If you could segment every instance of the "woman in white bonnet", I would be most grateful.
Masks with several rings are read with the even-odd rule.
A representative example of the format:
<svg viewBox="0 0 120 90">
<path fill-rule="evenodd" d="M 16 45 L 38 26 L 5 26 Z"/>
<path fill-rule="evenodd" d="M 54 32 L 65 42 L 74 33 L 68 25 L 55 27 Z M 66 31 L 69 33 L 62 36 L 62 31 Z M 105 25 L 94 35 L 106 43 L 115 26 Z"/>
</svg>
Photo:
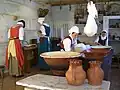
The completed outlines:
<svg viewBox="0 0 120 90">
<path fill-rule="evenodd" d="M 77 26 L 73 26 L 69 31 L 69 36 L 68 36 L 64 38 L 61 45 L 60 45 L 63 50 L 66 51 L 73 51 L 75 47 L 77 44 L 77 39 L 76 39 L 79 33 L 79 28 Z"/>
<path fill-rule="evenodd" d="M 107 46 L 108 45 L 108 41 L 107 32 L 106 30 L 103 30 L 100 35 L 100 37 L 99 35 L 95 41 L 95 44 L 100 45 Z"/>
</svg>

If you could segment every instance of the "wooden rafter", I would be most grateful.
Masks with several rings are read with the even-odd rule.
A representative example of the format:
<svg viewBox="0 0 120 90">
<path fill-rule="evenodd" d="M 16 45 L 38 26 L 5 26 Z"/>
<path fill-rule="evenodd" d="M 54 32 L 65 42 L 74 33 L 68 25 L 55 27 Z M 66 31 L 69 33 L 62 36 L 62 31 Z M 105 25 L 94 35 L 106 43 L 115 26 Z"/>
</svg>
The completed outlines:
<svg viewBox="0 0 120 90">
<path fill-rule="evenodd" d="M 87 3 L 87 0 L 61 0 L 55 1 L 49 0 L 53 2 L 48 2 L 45 4 L 50 4 L 52 6 L 56 6 L 65 5 L 76 4 L 80 4 Z M 116 1 L 120 1 L 120 0 L 93 0 L 96 2 L 103 2 Z"/>
<path fill-rule="evenodd" d="M 85 0 L 58 0 L 60 1 L 48 2 L 45 4 L 49 4 L 53 6 L 66 5 L 72 4 L 85 3 L 87 1 Z"/>
</svg>

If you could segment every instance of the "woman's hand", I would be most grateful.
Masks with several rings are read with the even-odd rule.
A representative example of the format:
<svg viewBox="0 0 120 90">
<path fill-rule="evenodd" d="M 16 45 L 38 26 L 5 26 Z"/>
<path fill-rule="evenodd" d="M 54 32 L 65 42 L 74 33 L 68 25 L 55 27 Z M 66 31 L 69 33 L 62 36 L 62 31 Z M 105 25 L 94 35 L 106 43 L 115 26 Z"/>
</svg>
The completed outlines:
<svg viewBox="0 0 120 90">
<path fill-rule="evenodd" d="M 102 45 L 99 43 L 95 42 L 96 45 Z"/>
</svg>

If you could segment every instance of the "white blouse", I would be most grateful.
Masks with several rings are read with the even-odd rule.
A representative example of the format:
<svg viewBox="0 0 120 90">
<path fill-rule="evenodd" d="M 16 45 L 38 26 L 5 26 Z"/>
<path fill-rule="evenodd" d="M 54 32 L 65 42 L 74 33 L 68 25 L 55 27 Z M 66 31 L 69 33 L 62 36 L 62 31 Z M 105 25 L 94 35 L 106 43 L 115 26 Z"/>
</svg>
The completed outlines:
<svg viewBox="0 0 120 90">
<path fill-rule="evenodd" d="M 65 51 L 72 51 L 71 44 L 71 40 L 68 38 L 67 38 L 63 40 L 63 43 Z M 72 39 L 73 49 L 77 44 L 77 39 L 74 39 L 74 41 L 71 35 L 69 35 Z"/>
<path fill-rule="evenodd" d="M 51 27 L 46 23 L 42 23 L 44 24 L 39 27 L 41 28 L 40 29 L 43 35 L 45 36 L 46 34 L 45 27 L 43 25 L 44 25 L 48 27 Z"/>
</svg>

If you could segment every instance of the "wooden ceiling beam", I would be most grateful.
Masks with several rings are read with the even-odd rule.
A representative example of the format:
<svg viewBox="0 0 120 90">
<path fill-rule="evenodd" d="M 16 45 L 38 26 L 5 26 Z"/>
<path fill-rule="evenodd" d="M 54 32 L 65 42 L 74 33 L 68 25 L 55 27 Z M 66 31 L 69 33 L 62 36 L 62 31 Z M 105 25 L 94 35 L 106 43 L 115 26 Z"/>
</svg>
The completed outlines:
<svg viewBox="0 0 120 90">
<path fill-rule="evenodd" d="M 64 5 L 75 4 L 86 3 L 86 0 L 58 0 L 60 1 L 48 2 L 45 4 L 50 4 L 52 6 L 57 6 Z"/>
<path fill-rule="evenodd" d="M 51 4 L 49 5 L 54 6 L 67 5 L 78 4 L 82 4 L 87 3 L 87 0 L 60 0 L 58 1 L 48 2 L 45 4 Z M 103 2 L 116 1 L 120 1 L 120 0 L 93 0 L 96 2 Z"/>
</svg>

